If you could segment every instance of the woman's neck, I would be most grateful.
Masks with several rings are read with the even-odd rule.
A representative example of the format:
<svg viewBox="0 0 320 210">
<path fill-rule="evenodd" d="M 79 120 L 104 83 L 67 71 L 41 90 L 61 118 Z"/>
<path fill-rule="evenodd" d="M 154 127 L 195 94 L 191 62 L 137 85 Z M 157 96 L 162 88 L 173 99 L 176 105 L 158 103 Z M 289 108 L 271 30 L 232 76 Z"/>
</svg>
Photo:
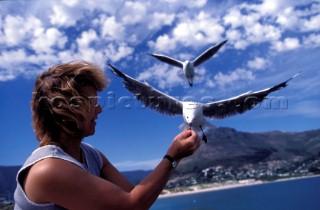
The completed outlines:
<svg viewBox="0 0 320 210">
<path fill-rule="evenodd" d="M 64 151 L 78 161 L 82 163 L 84 159 L 83 156 L 81 148 L 81 144 L 82 138 L 77 139 L 73 137 L 69 137 L 65 135 L 60 135 L 60 139 L 61 147 Z"/>
</svg>

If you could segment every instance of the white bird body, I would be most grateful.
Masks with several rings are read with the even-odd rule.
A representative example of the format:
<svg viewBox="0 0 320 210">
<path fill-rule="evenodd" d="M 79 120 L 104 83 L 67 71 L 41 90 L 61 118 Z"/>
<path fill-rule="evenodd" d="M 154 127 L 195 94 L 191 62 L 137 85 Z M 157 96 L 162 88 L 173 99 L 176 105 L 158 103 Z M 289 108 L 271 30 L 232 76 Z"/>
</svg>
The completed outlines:
<svg viewBox="0 0 320 210">
<path fill-rule="evenodd" d="M 184 122 L 178 127 L 182 130 L 189 129 L 191 129 L 199 133 L 202 132 L 202 137 L 203 141 L 207 142 L 207 138 L 204 134 L 204 129 L 207 127 L 215 127 L 215 126 L 208 122 L 206 120 L 203 113 L 203 104 L 198 102 L 188 101 L 186 102 L 182 102 L 183 110 L 183 116 Z"/>
<path fill-rule="evenodd" d="M 183 62 L 183 70 L 186 77 L 190 86 L 192 86 L 193 82 L 194 74 L 195 74 L 194 70 L 194 66 L 193 63 L 188 60 L 187 60 Z"/>
<path fill-rule="evenodd" d="M 203 123 L 204 119 L 202 107 L 202 104 L 198 102 L 188 101 L 184 101 L 186 102 L 182 102 L 183 108 L 183 117 L 186 123 L 190 125 L 195 124 L 201 125 Z"/>
<path fill-rule="evenodd" d="M 286 81 L 272 87 L 259 91 L 254 92 L 250 91 L 231 98 L 203 104 L 204 103 L 189 101 L 180 101 L 154 88 L 146 83 L 140 82 L 121 72 L 110 64 L 108 64 L 112 72 L 118 76 L 123 78 L 125 87 L 133 94 L 135 95 L 136 99 L 141 101 L 145 106 L 154 109 L 162 114 L 173 115 L 182 115 L 184 120 L 183 124 L 179 126 L 182 129 L 192 129 L 198 132 L 201 131 L 203 132 L 206 127 L 213 127 L 215 126 L 206 121 L 205 116 L 214 119 L 222 119 L 233 115 L 240 114 L 251 109 L 256 105 L 264 100 L 269 93 L 279 90 L 287 86 L 287 82 L 296 76 L 296 75 L 287 80 Z M 206 141 L 205 135 L 203 135 L 204 141 Z"/>
<path fill-rule="evenodd" d="M 183 69 L 183 72 L 188 81 L 189 85 L 192 86 L 193 84 L 193 79 L 195 74 L 195 70 L 194 69 L 210 58 L 216 53 L 217 53 L 220 48 L 228 41 L 226 40 L 219 44 L 211 47 L 204 52 L 195 59 L 192 61 L 187 60 L 183 62 L 174 58 L 165 55 L 159 54 L 149 54 L 152 56 L 163 62 L 167 63 L 167 64 L 175 66 Z"/>
</svg>

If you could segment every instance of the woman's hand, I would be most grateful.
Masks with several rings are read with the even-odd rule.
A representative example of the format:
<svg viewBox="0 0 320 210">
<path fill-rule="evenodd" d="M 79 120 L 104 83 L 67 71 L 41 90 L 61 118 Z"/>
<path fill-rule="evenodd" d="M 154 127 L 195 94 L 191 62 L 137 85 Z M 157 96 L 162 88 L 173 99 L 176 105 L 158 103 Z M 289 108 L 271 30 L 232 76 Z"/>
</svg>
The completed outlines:
<svg viewBox="0 0 320 210">
<path fill-rule="evenodd" d="M 174 158 L 177 161 L 185 157 L 192 155 L 199 147 L 201 142 L 200 138 L 196 132 L 192 130 L 185 130 L 176 136 L 173 141 L 167 152 L 167 154 Z"/>
</svg>

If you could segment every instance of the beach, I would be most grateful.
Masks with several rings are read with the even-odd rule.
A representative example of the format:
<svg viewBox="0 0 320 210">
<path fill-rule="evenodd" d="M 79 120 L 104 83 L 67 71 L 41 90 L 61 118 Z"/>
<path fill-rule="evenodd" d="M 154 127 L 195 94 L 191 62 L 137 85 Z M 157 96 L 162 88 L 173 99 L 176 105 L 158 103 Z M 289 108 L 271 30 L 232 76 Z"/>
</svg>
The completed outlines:
<svg viewBox="0 0 320 210">
<path fill-rule="evenodd" d="M 251 186 L 269 183 L 280 182 L 295 180 L 302 179 L 312 178 L 316 177 L 320 177 L 320 175 L 308 175 L 310 176 L 294 177 L 279 179 L 272 181 L 265 181 L 249 179 L 247 180 L 234 181 L 230 181 L 222 183 L 215 183 L 201 184 L 195 185 L 188 187 L 180 188 L 178 192 L 173 192 L 168 190 L 164 190 L 160 196 L 158 197 L 159 199 L 163 198 L 167 198 L 169 197 L 186 195 L 200 193 L 213 191 L 224 190 L 235 188 Z"/>
</svg>

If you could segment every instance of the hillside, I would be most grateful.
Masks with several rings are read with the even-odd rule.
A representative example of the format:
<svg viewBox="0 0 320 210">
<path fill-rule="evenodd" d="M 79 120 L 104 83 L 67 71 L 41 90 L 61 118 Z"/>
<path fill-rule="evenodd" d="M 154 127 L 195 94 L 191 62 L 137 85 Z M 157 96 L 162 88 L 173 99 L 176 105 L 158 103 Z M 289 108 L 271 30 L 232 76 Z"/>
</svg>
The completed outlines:
<svg viewBox="0 0 320 210">
<path fill-rule="evenodd" d="M 229 128 L 212 128 L 207 133 L 208 141 L 207 145 L 203 143 L 197 152 L 192 156 L 181 161 L 173 179 L 176 183 L 190 178 L 194 179 L 198 182 L 214 182 L 219 181 L 249 179 L 247 178 L 258 179 L 275 179 L 281 176 L 295 176 L 306 175 L 309 173 L 319 173 L 320 167 L 320 129 L 302 132 L 284 132 L 276 131 L 256 133 L 242 132 Z"/>
</svg>

